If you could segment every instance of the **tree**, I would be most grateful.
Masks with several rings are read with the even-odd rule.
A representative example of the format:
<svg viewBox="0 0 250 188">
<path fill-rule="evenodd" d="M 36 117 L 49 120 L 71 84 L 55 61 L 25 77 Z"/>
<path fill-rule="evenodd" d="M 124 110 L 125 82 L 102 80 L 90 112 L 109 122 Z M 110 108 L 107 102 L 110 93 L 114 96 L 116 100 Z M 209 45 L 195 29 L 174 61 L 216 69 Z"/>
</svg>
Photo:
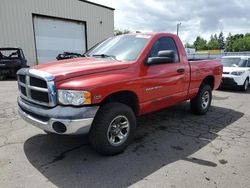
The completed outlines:
<svg viewBox="0 0 250 188">
<path fill-rule="evenodd" d="M 218 40 L 217 34 L 214 34 L 214 39 L 217 40 Z"/>
<path fill-rule="evenodd" d="M 238 38 L 234 41 L 232 46 L 233 50 L 233 51 L 237 52 L 244 51 L 250 51 L 250 36 L 245 36 L 247 37 L 239 38 Z"/>
<path fill-rule="evenodd" d="M 199 36 L 196 39 L 193 44 L 194 45 L 187 43 L 185 45 L 186 48 L 194 48 L 197 50 L 214 50 L 223 49 L 228 52 L 235 52 L 246 51 L 250 51 L 250 33 L 242 34 L 238 34 L 232 35 L 230 32 L 229 34 L 225 41 L 224 36 L 224 35 L 222 31 L 217 38 L 217 34 L 213 34 L 210 36 L 210 40 L 207 42 L 206 40 Z"/>
<path fill-rule="evenodd" d="M 208 50 L 218 50 L 220 47 L 219 42 L 217 38 L 217 37 L 216 33 L 215 35 L 211 35 L 209 42 L 208 41 L 207 46 Z"/>
<path fill-rule="evenodd" d="M 233 52 L 246 51 L 250 51 L 250 35 L 248 34 L 244 34 L 246 35 L 241 34 L 231 35 L 231 33 L 229 33 L 229 35 L 226 40 L 226 51 Z"/>
<path fill-rule="evenodd" d="M 218 39 L 219 45 L 219 49 L 222 50 L 225 48 L 224 36 L 223 32 L 220 32 Z"/>
<path fill-rule="evenodd" d="M 186 44 L 185 42 L 185 46 L 184 44 L 185 48 L 193 48 L 195 47 L 191 44 L 187 42 Z"/>
<path fill-rule="evenodd" d="M 246 37 L 250 36 L 250 33 L 246 33 L 245 36 Z"/>
<path fill-rule="evenodd" d="M 232 35 L 230 32 L 227 38 L 226 37 L 225 51 L 229 52 L 232 51 L 232 46 L 233 40 L 232 39 Z"/>
<path fill-rule="evenodd" d="M 207 41 L 201 37 L 199 36 L 198 36 L 195 41 L 193 45 L 196 50 L 207 50 Z"/>
</svg>

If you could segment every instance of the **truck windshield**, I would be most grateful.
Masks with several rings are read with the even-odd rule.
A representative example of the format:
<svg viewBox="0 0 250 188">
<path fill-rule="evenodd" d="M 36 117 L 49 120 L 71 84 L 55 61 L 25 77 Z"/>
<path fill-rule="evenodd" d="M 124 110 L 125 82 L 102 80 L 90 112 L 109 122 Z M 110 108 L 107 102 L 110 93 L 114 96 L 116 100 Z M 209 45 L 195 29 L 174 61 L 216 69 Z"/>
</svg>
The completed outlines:
<svg viewBox="0 0 250 188">
<path fill-rule="evenodd" d="M 19 59 L 20 58 L 20 54 L 19 50 L 1 50 L 0 48 L 0 59 L 11 60 Z"/>
<path fill-rule="evenodd" d="M 84 55 L 88 56 L 100 58 L 110 58 L 115 59 L 121 61 L 132 61 L 136 60 L 142 50 L 148 41 L 151 36 L 149 35 L 143 35 L 137 34 L 139 35 L 123 35 L 109 38 L 96 46 Z"/>
<path fill-rule="evenodd" d="M 240 58 L 223 58 L 222 61 L 223 66 L 226 67 L 246 67 L 247 62 L 248 61 Z"/>
</svg>

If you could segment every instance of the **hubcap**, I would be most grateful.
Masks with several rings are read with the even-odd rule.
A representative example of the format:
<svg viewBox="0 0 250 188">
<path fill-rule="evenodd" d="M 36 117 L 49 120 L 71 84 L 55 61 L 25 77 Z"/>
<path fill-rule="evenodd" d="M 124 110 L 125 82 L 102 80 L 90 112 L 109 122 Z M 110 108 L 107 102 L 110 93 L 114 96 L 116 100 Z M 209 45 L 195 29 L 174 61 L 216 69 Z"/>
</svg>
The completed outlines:
<svg viewBox="0 0 250 188">
<path fill-rule="evenodd" d="M 210 96 L 208 91 L 204 92 L 204 93 L 202 97 L 202 108 L 205 109 L 208 107 L 210 100 Z"/>
<path fill-rule="evenodd" d="M 129 129 L 130 125 L 128 120 L 127 117 L 121 115 L 116 117 L 111 121 L 111 122 L 108 129 L 107 136 L 110 144 L 114 146 L 118 146 L 122 144 L 126 141 L 129 134 Z"/>
</svg>

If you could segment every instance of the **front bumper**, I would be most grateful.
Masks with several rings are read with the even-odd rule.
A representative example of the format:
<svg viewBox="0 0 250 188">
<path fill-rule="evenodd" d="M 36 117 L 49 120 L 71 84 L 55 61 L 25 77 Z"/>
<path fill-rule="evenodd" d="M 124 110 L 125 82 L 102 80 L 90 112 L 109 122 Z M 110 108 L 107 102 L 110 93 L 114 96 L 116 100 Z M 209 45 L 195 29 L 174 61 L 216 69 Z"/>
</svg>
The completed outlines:
<svg viewBox="0 0 250 188">
<path fill-rule="evenodd" d="M 242 86 L 244 83 L 247 77 L 246 75 L 237 76 L 233 75 L 223 74 L 222 77 L 222 83 L 226 84 L 224 85 L 228 85 L 232 84 L 236 86 Z"/>
<path fill-rule="evenodd" d="M 238 87 L 243 85 L 246 79 L 244 76 L 239 76 L 229 75 L 225 75 L 223 74 L 222 78 L 221 87 Z"/>
<path fill-rule="evenodd" d="M 59 105 L 53 108 L 44 107 L 30 103 L 18 97 L 18 102 L 19 108 L 18 110 L 20 115 L 24 120 L 33 125 L 45 131 L 63 135 L 68 135 L 87 134 L 90 130 L 92 123 L 97 112 L 99 108 L 98 106 L 84 107 L 79 107 L 63 106 Z"/>
<path fill-rule="evenodd" d="M 237 82 L 235 82 L 234 78 L 224 77 L 222 77 L 221 86 L 222 87 L 237 87 L 238 86 Z"/>
</svg>

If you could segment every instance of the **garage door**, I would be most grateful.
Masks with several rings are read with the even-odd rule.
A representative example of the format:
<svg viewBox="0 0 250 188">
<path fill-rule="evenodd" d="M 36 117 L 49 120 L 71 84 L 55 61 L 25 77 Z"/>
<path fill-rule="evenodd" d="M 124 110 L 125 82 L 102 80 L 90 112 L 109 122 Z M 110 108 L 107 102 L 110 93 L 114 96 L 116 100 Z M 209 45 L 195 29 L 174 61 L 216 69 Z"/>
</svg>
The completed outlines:
<svg viewBox="0 0 250 188">
<path fill-rule="evenodd" d="M 50 61 L 56 60 L 57 55 L 64 52 L 73 52 L 83 54 L 86 50 L 86 45 L 85 24 L 82 22 L 71 21 L 51 18 L 36 16 L 34 18 L 34 29 L 36 45 L 37 56 L 37 60 L 39 64 L 46 63 Z"/>
</svg>

